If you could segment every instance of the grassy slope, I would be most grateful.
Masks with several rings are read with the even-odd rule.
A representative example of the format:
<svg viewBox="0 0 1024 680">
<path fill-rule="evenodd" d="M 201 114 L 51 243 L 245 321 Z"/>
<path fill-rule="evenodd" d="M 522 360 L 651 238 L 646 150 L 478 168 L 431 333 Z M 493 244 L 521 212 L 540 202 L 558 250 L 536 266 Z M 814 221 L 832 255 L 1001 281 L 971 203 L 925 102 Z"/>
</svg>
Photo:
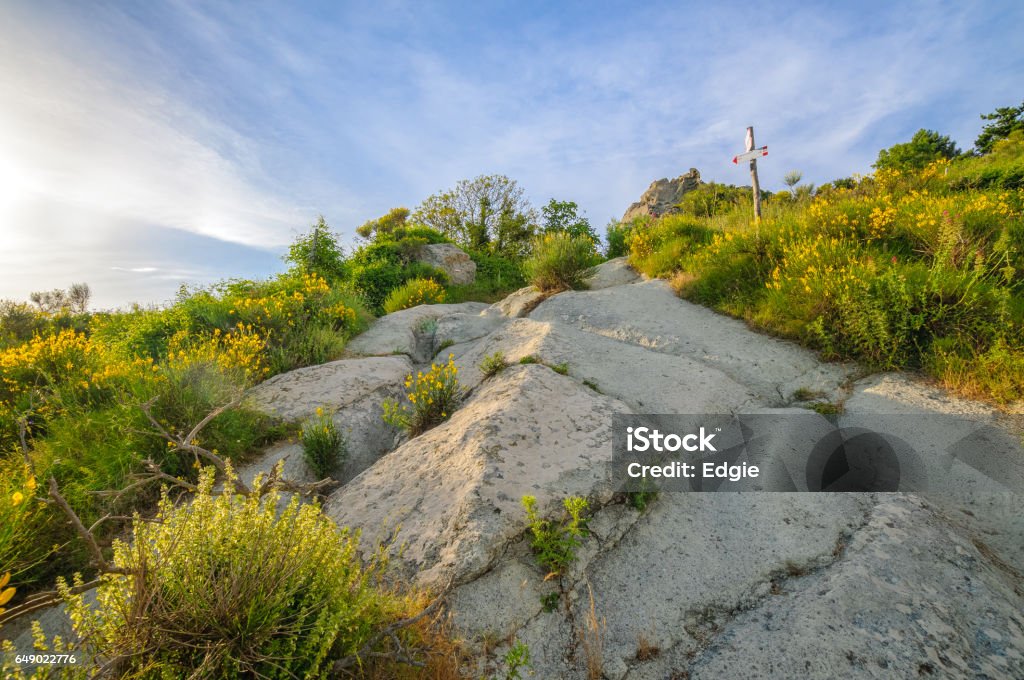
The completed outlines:
<svg viewBox="0 0 1024 680">
<path fill-rule="evenodd" d="M 751 224 L 749 199 L 709 217 L 670 216 L 632 230 L 627 237 L 632 264 L 650 276 L 671 277 L 680 296 L 749 321 L 752 325 L 820 350 L 826 358 L 852 358 L 878 369 L 919 369 L 961 394 L 1003 403 L 1024 399 L 1024 189 L 1012 185 L 1024 163 L 1024 141 L 1007 142 L 993 156 L 933 165 L 918 173 L 879 172 L 842 189 L 831 188 L 800 200 L 783 193 L 767 200 L 761 225 Z"/>
</svg>

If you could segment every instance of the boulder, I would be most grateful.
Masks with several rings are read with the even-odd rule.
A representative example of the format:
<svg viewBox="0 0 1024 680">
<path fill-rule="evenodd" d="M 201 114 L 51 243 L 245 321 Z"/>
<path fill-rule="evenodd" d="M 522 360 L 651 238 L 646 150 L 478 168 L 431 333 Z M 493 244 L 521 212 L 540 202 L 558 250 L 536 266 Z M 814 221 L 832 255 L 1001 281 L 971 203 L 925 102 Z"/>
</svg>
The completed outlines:
<svg viewBox="0 0 1024 680">
<path fill-rule="evenodd" d="M 568 376 L 595 390 L 621 400 L 632 410 L 642 413 L 720 413 L 737 411 L 757 403 L 757 395 L 718 369 L 686 357 L 654 352 L 640 346 L 577 329 L 567 325 L 522 318 L 509 321 L 506 325 L 472 346 L 453 348 L 460 371 L 460 383 L 474 388 L 483 378 L 478 366 L 487 355 L 501 352 L 510 364 L 531 355 L 550 366 L 564 365 Z"/>
<path fill-rule="evenodd" d="M 596 267 L 593 274 L 586 282 L 589 290 L 596 290 L 634 283 L 640 281 L 641 277 L 628 263 L 628 257 L 618 257 L 602 263 Z"/>
<path fill-rule="evenodd" d="M 413 365 L 406 356 L 389 356 L 339 360 L 321 365 L 302 368 L 276 376 L 252 389 L 247 398 L 250 405 L 284 421 L 300 421 L 312 416 L 319 407 L 331 414 L 334 422 L 345 436 L 348 454 L 342 465 L 329 474 L 340 482 L 347 482 L 368 467 L 393 447 L 397 431 L 382 421 L 382 402 L 387 398 L 401 398 L 404 394 L 402 387 L 406 376 L 412 371 Z M 261 455 L 239 467 L 239 477 L 248 484 L 257 473 L 268 473 L 279 461 L 284 460 L 284 476 L 295 481 L 306 482 L 317 481 L 303 457 L 301 444 L 289 440 L 272 446 Z"/>
<path fill-rule="evenodd" d="M 654 181 L 642 195 L 639 201 L 632 204 L 623 215 L 621 222 L 629 222 L 639 217 L 658 216 L 680 212 L 677 206 L 684 194 L 696 188 L 701 184 L 700 173 L 696 168 L 691 168 L 690 171 L 672 180 L 665 178 Z"/>
<path fill-rule="evenodd" d="M 482 313 L 487 316 L 501 316 L 511 318 L 519 318 L 527 315 L 550 295 L 541 292 L 531 285 L 517 290 L 502 300 L 493 304 Z"/>
<path fill-rule="evenodd" d="M 479 314 L 489 306 L 485 303 L 473 302 L 456 304 L 421 305 L 389 314 L 375 320 L 365 332 L 350 341 L 346 348 L 349 353 L 365 355 L 382 355 L 405 354 L 416 362 L 422 363 L 432 360 L 434 345 L 433 338 L 438 326 L 438 320 L 453 314 Z"/>
<path fill-rule="evenodd" d="M 463 581 L 482 574 L 499 558 L 507 544 L 525 531 L 524 512 L 520 504 L 522 495 L 535 495 L 541 513 L 554 513 L 564 497 L 574 495 L 589 497 L 597 506 L 611 498 L 607 466 L 611 458 L 611 424 L 608 413 L 629 412 L 626 406 L 539 365 L 513 366 L 489 381 L 443 424 L 410 440 L 330 496 L 323 509 L 339 526 L 362 527 L 364 549 L 371 550 L 378 544 L 395 545 L 391 563 L 422 585 L 437 585 L 451 577 Z"/>
<path fill-rule="evenodd" d="M 418 248 L 415 254 L 416 260 L 441 270 L 447 274 L 451 284 L 458 285 L 470 284 L 474 282 L 476 271 L 476 263 L 462 250 L 451 243 L 426 244 Z"/>
<path fill-rule="evenodd" d="M 741 321 L 727 317 L 678 298 L 664 280 L 651 280 L 627 286 L 618 286 L 595 291 L 566 292 L 545 300 L 528 317 L 533 320 L 573 326 L 587 332 L 613 338 L 658 352 L 688 357 L 720 371 L 756 394 L 767 405 L 781 405 L 789 402 L 794 391 L 801 389 L 821 392 L 836 400 L 843 393 L 842 387 L 855 368 L 849 365 L 822 363 L 814 353 L 790 342 L 753 332 Z M 679 376 L 681 383 L 687 376 Z"/>
</svg>

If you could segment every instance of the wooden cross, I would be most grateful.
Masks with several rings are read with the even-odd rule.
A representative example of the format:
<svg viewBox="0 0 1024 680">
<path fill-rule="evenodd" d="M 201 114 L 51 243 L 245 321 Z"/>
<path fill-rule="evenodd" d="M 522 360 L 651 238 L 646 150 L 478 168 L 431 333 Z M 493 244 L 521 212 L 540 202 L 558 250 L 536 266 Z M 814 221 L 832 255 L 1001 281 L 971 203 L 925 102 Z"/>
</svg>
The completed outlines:
<svg viewBox="0 0 1024 680">
<path fill-rule="evenodd" d="M 768 155 L 768 147 L 764 146 L 759 149 L 755 149 L 754 144 L 754 135 L 753 126 L 747 128 L 746 133 L 746 152 L 733 157 L 733 163 L 737 164 L 742 161 L 749 160 L 752 181 L 753 201 L 754 207 L 755 221 L 759 222 L 761 218 L 761 201 L 758 177 L 757 172 L 757 158 Z"/>
</svg>

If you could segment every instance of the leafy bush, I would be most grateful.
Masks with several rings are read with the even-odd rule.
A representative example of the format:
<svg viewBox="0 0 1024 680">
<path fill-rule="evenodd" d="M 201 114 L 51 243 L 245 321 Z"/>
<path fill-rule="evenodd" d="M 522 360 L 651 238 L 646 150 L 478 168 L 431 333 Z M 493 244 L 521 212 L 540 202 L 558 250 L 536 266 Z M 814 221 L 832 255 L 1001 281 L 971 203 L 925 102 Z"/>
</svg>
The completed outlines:
<svg viewBox="0 0 1024 680">
<path fill-rule="evenodd" d="M 586 535 L 586 520 L 582 515 L 589 505 L 585 499 L 573 496 L 564 499 L 562 504 L 566 515 L 558 522 L 542 519 L 537 514 L 535 497 L 527 495 L 522 497 L 521 502 L 526 512 L 528 525 L 532 535 L 531 546 L 539 565 L 556 575 L 560 575 L 575 559 L 575 550 L 580 544 L 580 539 Z"/>
<path fill-rule="evenodd" d="M 318 478 L 325 478 L 339 464 L 344 460 L 346 454 L 344 437 L 335 424 L 331 416 L 327 415 L 322 408 L 318 407 L 315 416 L 303 423 L 300 434 L 304 457 L 310 467 Z"/>
<path fill-rule="evenodd" d="M 558 201 L 552 198 L 547 205 L 543 206 L 541 210 L 544 222 L 543 233 L 565 232 L 572 236 L 584 236 L 590 239 L 592 243 L 597 243 L 598 237 L 596 232 L 586 217 L 578 213 L 579 207 L 574 201 Z"/>
<path fill-rule="evenodd" d="M 445 302 L 445 290 L 441 285 L 430 279 L 416 278 L 408 281 L 391 291 L 384 302 L 383 306 L 385 313 L 391 313 L 424 304 L 437 304 Z"/>
<path fill-rule="evenodd" d="M 584 288 L 586 279 L 592 274 L 596 260 L 593 241 L 584 236 L 573 237 L 563 231 L 545 235 L 536 242 L 533 253 L 524 264 L 525 271 L 532 284 L 542 291 L 554 291 Z"/>
<path fill-rule="evenodd" d="M 210 467 L 201 474 L 198 492 L 191 503 L 176 506 L 167 495 L 160 503 L 156 522 L 136 521 L 131 543 L 115 542 L 113 563 L 127 573 L 105 576 L 94 607 L 62 585 L 78 635 L 88 639 L 97 657 L 126 677 L 322 677 L 333 659 L 358 653 L 375 632 L 395 618 L 403 604 L 395 597 L 374 587 L 379 564 L 360 565 L 358 538 L 322 517 L 318 506 L 292 501 L 283 512 L 278 512 L 276 492 L 246 497 L 232 493 L 230 479 L 225 493 L 213 497 L 214 472 Z"/>
<path fill-rule="evenodd" d="M 463 394 L 457 378 L 458 369 L 454 363 L 454 355 L 449 353 L 447 365 L 432 364 L 431 369 L 425 375 L 421 370 L 414 378 L 411 374 L 406 377 L 405 384 L 409 406 L 392 399 L 385 400 L 383 406 L 385 422 L 408 431 L 412 435 L 419 434 L 445 421 L 460 405 Z"/>
<path fill-rule="evenodd" d="M 483 358 L 479 367 L 485 377 L 490 377 L 504 370 L 509 365 L 502 352 L 496 352 Z"/>
<path fill-rule="evenodd" d="M 710 217 L 727 212 L 735 208 L 749 193 L 749 189 L 712 182 L 700 184 L 700 185 L 684 194 L 678 206 L 684 213 L 700 217 Z"/>
<path fill-rule="evenodd" d="M 622 223 L 614 219 L 606 225 L 606 249 L 605 253 L 606 257 L 610 259 L 627 255 L 629 251 L 627 244 L 627 238 L 632 228 L 632 223 Z"/>
<path fill-rule="evenodd" d="M 340 235 L 330 230 L 322 214 L 307 234 L 300 235 L 291 245 L 288 253 L 283 259 L 291 265 L 293 271 L 299 274 L 314 274 L 328 281 L 332 282 L 344 280 L 348 274 Z"/>
<path fill-rule="evenodd" d="M 960 154 L 955 143 L 948 136 L 944 136 L 932 130 L 920 129 L 913 136 L 910 142 L 895 145 L 888 149 L 881 150 L 874 165 L 875 169 L 897 170 L 901 171 L 922 169 L 936 160 L 953 158 Z"/>
</svg>

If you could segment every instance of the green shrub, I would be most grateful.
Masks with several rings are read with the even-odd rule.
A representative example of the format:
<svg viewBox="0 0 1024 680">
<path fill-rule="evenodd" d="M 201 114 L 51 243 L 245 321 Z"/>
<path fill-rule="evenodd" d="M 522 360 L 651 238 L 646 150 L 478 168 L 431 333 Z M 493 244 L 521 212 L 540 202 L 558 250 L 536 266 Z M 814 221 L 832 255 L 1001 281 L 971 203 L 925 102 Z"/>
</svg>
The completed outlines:
<svg viewBox="0 0 1024 680">
<path fill-rule="evenodd" d="M 343 435 L 338 429 L 330 415 L 326 414 L 322 408 L 317 408 L 315 417 L 309 419 L 303 423 L 300 434 L 304 457 L 311 469 L 318 478 L 325 478 L 338 465 L 344 461 L 346 450 L 346 443 Z"/>
<path fill-rule="evenodd" d="M 510 647 L 503 658 L 505 666 L 505 673 L 504 680 L 522 680 L 521 670 L 530 666 L 531 662 L 529 647 L 521 641 L 518 641 Z"/>
<path fill-rule="evenodd" d="M 532 254 L 523 264 L 529 281 L 541 291 L 555 291 L 584 288 L 586 279 L 593 273 L 593 268 L 596 263 L 593 241 L 584 236 L 573 237 L 563 232 L 549 233 L 537 240 Z"/>
<path fill-rule="evenodd" d="M 113 563 L 127 573 L 106 576 L 93 607 L 62 586 L 78 635 L 88 639 L 97 656 L 122 677 L 155 678 L 182 677 L 323 677 L 333 659 L 358 653 L 375 632 L 394 619 L 403 605 L 395 597 L 375 588 L 377 565 L 362 566 L 358 552 L 358 538 L 322 517 L 318 505 L 299 505 L 297 498 L 279 513 L 276 492 L 245 497 L 231 493 L 231 481 L 222 495 L 212 496 L 214 474 L 211 467 L 201 474 L 199 489 L 191 503 L 177 505 L 166 495 L 160 503 L 156 522 L 136 522 L 131 543 L 115 542 Z"/>
<path fill-rule="evenodd" d="M 384 421 L 394 426 L 403 428 L 413 435 L 419 434 L 447 420 L 461 403 L 463 392 L 457 380 L 458 369 L 454 363 L 454 355 L 449 353 L 447 365 L 433 364 L 427 373 L 418 372 L 415 379 L 411 374 L 407 376 L 405 384 L 409 406 L 392 399 L 385 400 L 383 404 L 383 415 Z"/>
<path fill-rule="evenodd" d="M 606 249 L 605 253 L 606 257 L 610 259 L 627 255 L 629 251 L 627 244 L 627 238 L 632 228 L 632 223 L 622 223 L 617 220 L 611 220 L 606 227 Z"/>
<path fill-rule="evenodd" d="M 391 313 L 424 304 L 437 304 L 445 302 L 445 290 L 441 285 L 431 279 L 417 278 L 408 281 L 391 291 L 384 302 L 383 308 L 386 313 Z"/>
<path fill-rule="evenodd" d="M 502 352 L 496 352 L 483 358 L 479 367 L 485 377 L 490 377 L 505 369 L 509 365 Z"/>
<path fill-rule="evenodd" d="M 552 370 L 561 375 L 568 375 L 569 370 L 569 366 L 567 362 L 563 362 L 556 364 L 550 364 L 549 366 Z"/>
<path fill-rule="evenodd" d="M 526 283 L 521 261 L 505 256 L 484 251 L 466 251 L 477 267 L 474 282 L 470 284 L 448 286 L 447 301 L 455 303 L 469 301 L 494 302 L 504 298 L 510 293 L 523 287 Z"/>
<path fill-rule="evenodd" d="M 700 217 L 711 217 L 728 212 L 736 208 L 750 192 L 749 188 L 744 188 L 711 182 L 701 184 L 692 190 L 685 193 L 677 206 L 687 214 Z"/>
<path fill-rule="evenodd" d="M 518 363 L 522 365 L 537 364 L 542 363 L 539 357 L 533 354 L 524 356 L 520 359 Z"/>
<path fill-rule="evenodd" d="M 585 499 L 573 496 L 563 499 L 563 505 L 566 515 L 558 522 L 542 519 L 537 514 L 535 497 L 527 495 L 522 497 L 521 501 L 526 513 L 528 526 L 532 534 L 531 546 L 539 565 L 548 570 L 551 574 L 560 575 L 575 559 L 576 549 L 580 544 L 580 539 L 586 535 L 586 520 L 582 515 L 589 505 Z"/>
</svg>

